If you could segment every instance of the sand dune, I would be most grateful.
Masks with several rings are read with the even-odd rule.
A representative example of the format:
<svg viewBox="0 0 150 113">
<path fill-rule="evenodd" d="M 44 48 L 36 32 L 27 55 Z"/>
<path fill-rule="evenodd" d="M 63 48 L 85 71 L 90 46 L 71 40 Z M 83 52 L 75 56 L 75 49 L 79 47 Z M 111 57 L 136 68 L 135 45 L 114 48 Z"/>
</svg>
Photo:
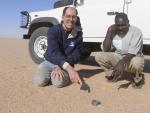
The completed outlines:
<svg viewBox="0 0 150 113">
<path fill-rule="evenodd" d="M 90 87 L 91 92 L 89 93 L 86 91 L 81 91 L 78 84 L 72 84 L 66 87 L 62 88 L 56 88 L 53 86 L 42 87 L 37 87 L 32 84 L 32 78 L 36 71 L 37 66 L 31 59 L 28 52 L 28 40 L 8 38 L 7 39 L 1 38 L 0 41 L 0 101 L 0 113 L 150 113 L 150 67 L 149 69 L 150 61 L 150 56 L 145 56 L 146 62 L 145 73 L 144 71 L 145 79 L 145 83 L 142 89 L 133 89 L 129 83 L 128 87 L 129 80 L 122 80 L 115 83 L 110 83 L 105 80 L 104 73 L 99 66 L 97 66 L 93 60 L 93 57 L 90 57 L 87 61 L 80 64 L 76 65 L 76 69 L 85 81 Z M 98 106 L 92 106 L 90 102 L 94 99 L 98 100 L 102 103 Z M 120 86 L 126 86 L 126 87 L 118 89 Z"/>
</svg>

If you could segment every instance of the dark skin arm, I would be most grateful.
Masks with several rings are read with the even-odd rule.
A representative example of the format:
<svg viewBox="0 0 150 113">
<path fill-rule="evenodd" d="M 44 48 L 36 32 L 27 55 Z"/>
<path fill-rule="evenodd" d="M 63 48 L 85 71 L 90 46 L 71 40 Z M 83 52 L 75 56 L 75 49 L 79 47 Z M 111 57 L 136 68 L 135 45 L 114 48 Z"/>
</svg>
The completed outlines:
<svg viewBox="0 0 150 113">
<path fill-rule="evenodd" d="M 111 47 L 113 38 L 116 34 L 116 28 L 115 24 L 114 24 L 110 26 L 107 31 L 106 36 L 103 43 L 103 48 L 105 52 L 107 52 L 111 51 Z"/>
<path fill-rule="evenodd" d="M 125 64 L 131 61 L 131 59 L 136 55 L 128 53 L 124 58 L 120 60 L 114 68 L 114 70 L 112 74 L 113 78 L 113 81 L 117 81 L 117 79 L 121 77 L 123 74 L 123 72 L 125 68 Z"/>
</svg>

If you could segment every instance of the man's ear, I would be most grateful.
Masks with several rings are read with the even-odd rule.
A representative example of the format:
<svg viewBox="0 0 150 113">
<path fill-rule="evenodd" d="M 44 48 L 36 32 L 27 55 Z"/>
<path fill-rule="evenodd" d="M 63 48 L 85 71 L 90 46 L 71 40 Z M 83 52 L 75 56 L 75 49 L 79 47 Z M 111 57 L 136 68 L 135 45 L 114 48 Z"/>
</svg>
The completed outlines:
<svg viewBox="0 0 150 113">
<path fill-rule="evenodd" d="M 126 21 L 129 25 L 129 19 L 128 19 Z"/>
<path fill-rule="evenodd" d="M 62 16 L 62 21 L 64 21 L 64 16 Z"/>
</svg>

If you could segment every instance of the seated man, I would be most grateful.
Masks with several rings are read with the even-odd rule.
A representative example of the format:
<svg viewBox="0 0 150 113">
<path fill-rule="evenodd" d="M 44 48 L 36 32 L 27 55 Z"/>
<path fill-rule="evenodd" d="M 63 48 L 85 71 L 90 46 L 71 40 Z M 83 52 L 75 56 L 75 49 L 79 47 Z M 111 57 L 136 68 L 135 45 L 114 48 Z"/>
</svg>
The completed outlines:
<svg viewBox="0 0 150 113">
<path fill-rule="evenodd" d="M 81 28 L 76 26 L 77 19 L 77 15 L 78 13 L 76 9 L 72 7 L 65 7 L 63 11 L 61 24 L 56 25 L 50 28 L 48 32 L 48 46 L 46 51 L 44 55 L 45 59 L 45 61 L 40 64 L 38 70 L 37 74 L 34 78 L 33 80 L 34 84 L 38 85 L 39 86 L 44 86 L 49 84 L 50 82 L 57 87 L 62 87 L 67 85 L 68 83 L 69 85 L 70 80 L 79 84 L 82 85 L 82 82 L 78 74 L 73 67 L 74 67 L 75 64 L 82 60 L 86 58 L 90 55 L 90 52 L 86 51 L 84 47 L 83 46 L 83 40 Z"/>
<path fill-rule="evenodd" d="M 142 33 L 138 28 L 129 24 L 129 21 L 127 15 L 124 13 L 118 13 L 115 17 L 115 24 L 112 25 L 108 28 L 106 36 L 101 46 L 104 52 L 98 53 L 95 57 L 96 60 L 99 65 L 103 67 L 106 73 L 106 78 L 111 81 L 115 82 L 116 81 L 123 76 L 123 72 L 126 71 L 131 73 L 132 75 L 133 73 L 133 83 L 135 87 L 139 87 L 143 84 L 141 84 L 142 78 L 141 74 L 143 70 L 144 66 L 144 57 L 142 53 L 143 44 Z M 111 52 L 114 51 L 116 52 Z"/>
</svg>

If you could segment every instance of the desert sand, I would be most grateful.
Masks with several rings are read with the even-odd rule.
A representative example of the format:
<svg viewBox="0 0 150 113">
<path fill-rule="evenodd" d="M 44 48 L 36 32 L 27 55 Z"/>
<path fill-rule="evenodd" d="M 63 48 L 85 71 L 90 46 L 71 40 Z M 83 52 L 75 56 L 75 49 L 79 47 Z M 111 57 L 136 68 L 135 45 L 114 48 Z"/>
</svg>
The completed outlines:
<svg viewBox="0 0 150 113">
<path fill-rule="evenodd" d="M 6 38 L 8 39 L 1 38 L 0 41 L 0 101 L 0 113 L 150 113 L 150 56 L 145 56 L 145 66 L 144 71 L 145 83 L 141 89 L 136 89 L 132 88 L 131 84 L 129 84 L 130 80 L 122 80 L 115 83 L 111 83 L 106 81 L 104 71 L 93 61 L 94 52 L 91 57 L 81 64 L 76 65 L 76 69 L 85 82 L 89 85 L 90 89 L 90 93 L 80 90 L 80 85 L 73 83 L 66 87 L 62 88 L 57 88 L 51 85 L 44 87 L 38 87 L 32 84 L 32 79 L 36 71 L 38 65 L 33 62 L 30 57 L 28 51 L 28 40 L 24 40 L 20 38 Z M 97 106 L 92 106 L 90 102 L 94 99 L 98 100 L 102 103 Z M 124 86 L 126 87 L 119 87 Z"/>
</svg>

